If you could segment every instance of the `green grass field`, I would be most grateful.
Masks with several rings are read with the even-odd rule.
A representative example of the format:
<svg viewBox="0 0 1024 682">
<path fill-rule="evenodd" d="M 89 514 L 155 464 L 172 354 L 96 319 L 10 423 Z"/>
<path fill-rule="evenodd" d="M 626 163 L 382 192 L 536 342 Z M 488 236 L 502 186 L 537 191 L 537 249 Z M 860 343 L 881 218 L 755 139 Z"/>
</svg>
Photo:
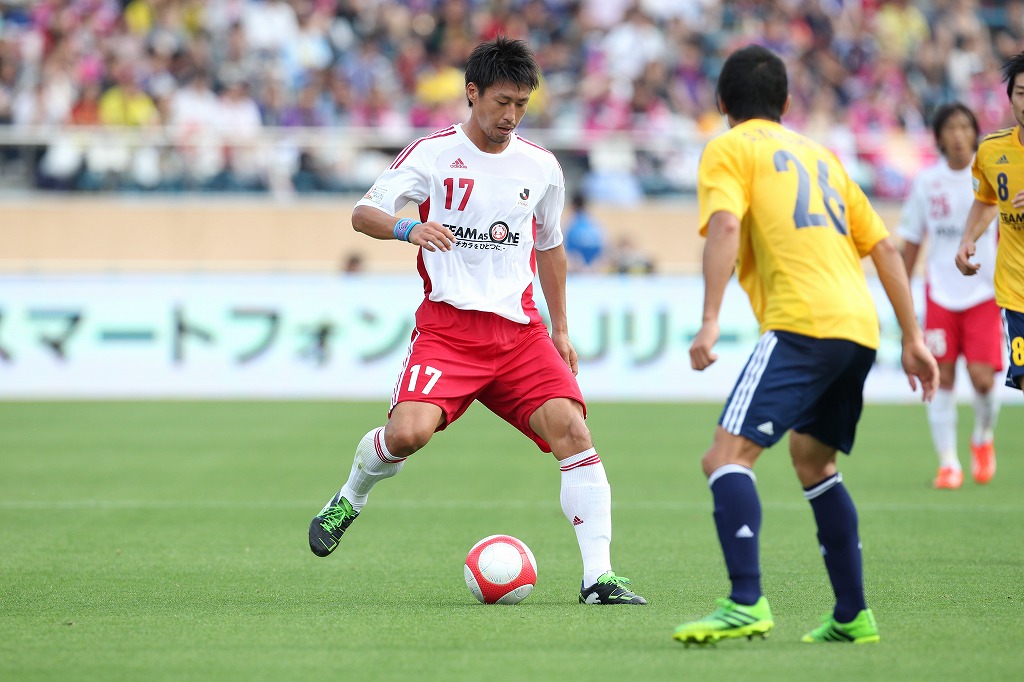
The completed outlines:
<svg viewBox="0 0 1024 682">
<path fill-rule="evenodd" d="M 727 641 L 714 648 L 685 648 L 670 638 L 675 624 L 705 614 L 729 591 L 711 517 L 711 500 L 698 465 L 720 408 L 709 405 L 591 405 L 589 422 L 612 483 L 615 527 L 613 563 L 651 603 L 646 607 L 587 607 L 577 604 L 580 564 L 573 531 L 558 507 L 559 475 L 554 461 L 479 405 L 414 457 L 401 475 L 380 485 L 334 556 L 319 560 L 307 550 L 308 521 L 345 480 L 356 440 L 383 420 L 385 405 L 329 402 L 0 403 L 0 680 L 441 680 L 466 679 L 596 680 L 1024 680 L 1019 638 L 1024 595 L 1024 472 L 1020 405 L 1005 407 L 998 432 L 999 470 L 992 484 L 939 492 L 929 488 L 935 465 L 922 406 L 868 406 L 861 424 L 855 456 L 840 463 L 849 489 L 859 506 L 868 595 L 883 636 L 879 646 L 805 645 L 798 640 L 831 606 L 831 595 L 814 534 L 813 518 L 791 471 L 784 443 L 764 455 L 756 473 L 764 509 L 762 566 L 777 625 L 767 641 Z M 539 562 L 539 585 L 525 603 L 510 607 L 478 605 L 464 585 L 461 563 L 474 541 L 492 533 L 512 533 L 530 544 Z M 963 449 L 972 414 L 961 407 Z"/>
</svg>

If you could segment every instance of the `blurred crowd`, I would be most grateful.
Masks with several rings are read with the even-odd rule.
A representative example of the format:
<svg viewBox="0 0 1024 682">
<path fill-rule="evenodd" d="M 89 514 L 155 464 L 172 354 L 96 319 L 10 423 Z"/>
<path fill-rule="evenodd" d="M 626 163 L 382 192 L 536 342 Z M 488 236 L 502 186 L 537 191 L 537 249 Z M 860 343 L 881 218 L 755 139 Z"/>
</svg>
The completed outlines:
<svg viewBox="0 0 1024 682">
<path fill-rule="evenodd" d="M 974 109 L 985 132 L 1012 124 L 998 70 L 1005 56 L 1024 50 L 1024 0 L 411 0 L 403 3 L 386 0 L 0 0 L 0 135 L 0 185 L 11 168 L 20 169 L 39 187 L 88 190 L 109 188 L 258 191 L 362 191 L 411 135 L 467 119 L 462 66 L 476 43 L 501 33 L 528 40 L 545 74 L 522 128 L 557 151 L 568 174 L 593 197 L 626 201 L 645 195 L 692 190 L 702 141 L 723 128 L 714 100 L 715 77 L 726 54 L 752 41 L 779 51 L 790 68 L 793 105 L 786 123 L 831 147 L 875 197 L 901 197 L 915 171 L 935 157 L 927 122 L 936 105 L 956 98 Z"/>
</svg>

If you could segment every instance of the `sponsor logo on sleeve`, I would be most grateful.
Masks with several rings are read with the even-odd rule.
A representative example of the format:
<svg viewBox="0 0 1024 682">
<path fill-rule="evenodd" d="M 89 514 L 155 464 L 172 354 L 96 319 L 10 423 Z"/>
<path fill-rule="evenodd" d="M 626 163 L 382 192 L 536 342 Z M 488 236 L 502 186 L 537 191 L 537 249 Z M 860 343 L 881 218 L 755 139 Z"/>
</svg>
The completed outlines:
<svg viewBox="0 0 1024 682">
<path fill-rule="evenodd" d="M 386 186 L 374 185 L 368 190 L 364 196 L 365 199 L 379 206 L 383 206 L 384 198 L 387 190 Z"/>
</svg>

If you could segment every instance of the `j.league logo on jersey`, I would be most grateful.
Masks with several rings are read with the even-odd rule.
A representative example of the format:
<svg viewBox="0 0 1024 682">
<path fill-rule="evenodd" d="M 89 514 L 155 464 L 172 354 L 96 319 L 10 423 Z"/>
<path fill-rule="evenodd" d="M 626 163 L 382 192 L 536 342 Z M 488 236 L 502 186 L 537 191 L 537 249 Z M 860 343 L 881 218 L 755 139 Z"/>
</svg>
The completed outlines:
<svg viewBox="0 0 1024 682">
<path fill-rule="evenodd" d="M 530 188 L 524 188 L 518 195 L 519 200 L 516 202 L 519 207 L 529 208 L 529 204 Z"/>
</svg>

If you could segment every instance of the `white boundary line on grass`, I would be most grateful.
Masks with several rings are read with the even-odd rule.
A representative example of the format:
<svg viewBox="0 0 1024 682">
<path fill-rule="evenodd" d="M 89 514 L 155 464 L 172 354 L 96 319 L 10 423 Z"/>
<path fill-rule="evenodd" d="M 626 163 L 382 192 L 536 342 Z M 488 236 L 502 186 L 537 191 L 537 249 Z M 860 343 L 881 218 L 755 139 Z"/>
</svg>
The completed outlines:
<svg viewBox="0 0 1024 682">
<path fill-rule="evenodd" d="M 277 501 L 229 500 L 66 500 L 0 500 L 0 510 L 9 511 L 32 510 L 161 510 L 244 509 L 302 509 L 316 511 L 309 501 L 281 500 Z M 541 503 L 512 500 L 490 501 L 452 500 L 437 501 L 419 500 L 389 500 L 375 503 L 373 509 L 429 509 L 467 510 L 504 509 L 516 510 L 533 509 L 558 509 L 554 503 Z M 921 511 L 955 513 L 1022 513 L 1024 505 L 1001 505 L 882 503 L 861 503 L 857 505 L 859 512 Z M 623 510 L 708 510 L 711 502 L 666 502 L 613 502 L 613 508 Z M 783 511 L 807 510 L 808 504 L 801 502 L 762 502 L 764 509 Z"/>
</svg>

